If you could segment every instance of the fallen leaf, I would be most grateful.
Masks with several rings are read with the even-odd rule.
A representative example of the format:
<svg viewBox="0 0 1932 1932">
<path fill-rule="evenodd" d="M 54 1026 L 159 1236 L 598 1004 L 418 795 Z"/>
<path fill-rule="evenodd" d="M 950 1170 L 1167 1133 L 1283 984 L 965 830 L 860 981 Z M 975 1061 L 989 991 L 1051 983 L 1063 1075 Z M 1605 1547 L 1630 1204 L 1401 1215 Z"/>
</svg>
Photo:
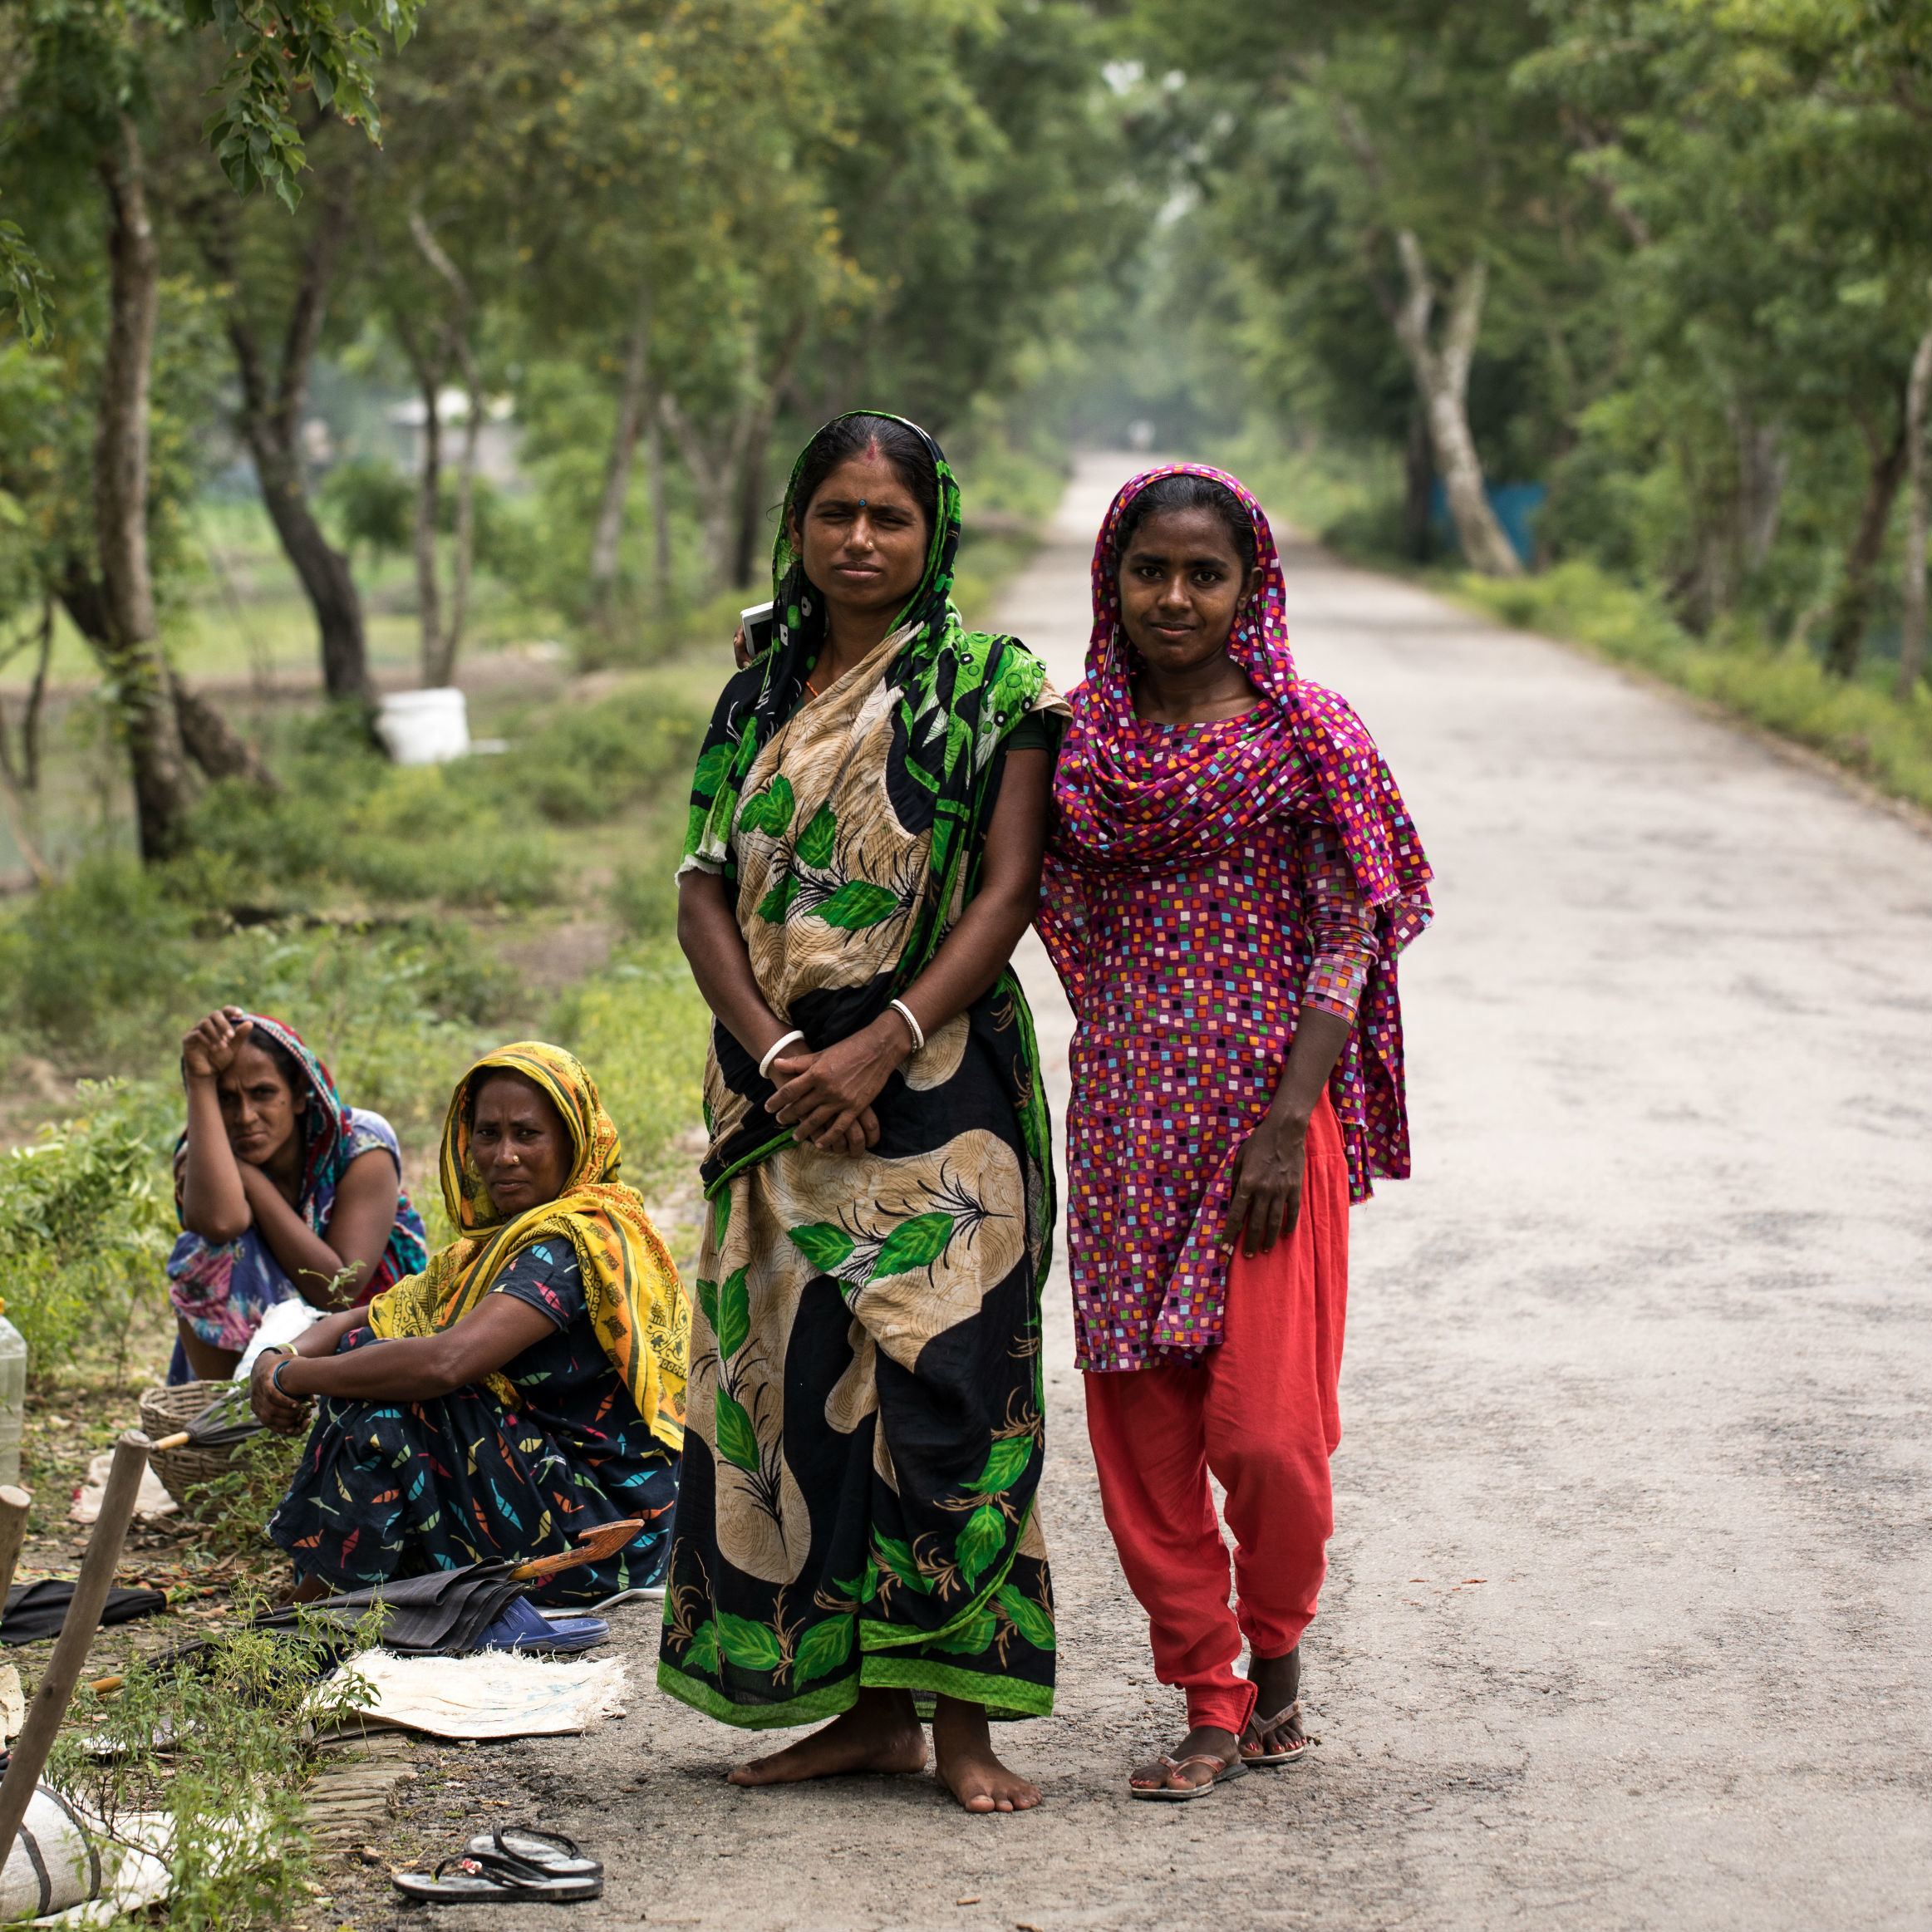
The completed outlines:
<svg viewBox="0 0 1932 1932">
<path fill-rule="evenodd" d="M 1484 1578 L 1471 1578 L 1463 1580 L 1463 1584 L 1480 1584 L 1486 1583 L 1487 1580 Z"/>
</svg>

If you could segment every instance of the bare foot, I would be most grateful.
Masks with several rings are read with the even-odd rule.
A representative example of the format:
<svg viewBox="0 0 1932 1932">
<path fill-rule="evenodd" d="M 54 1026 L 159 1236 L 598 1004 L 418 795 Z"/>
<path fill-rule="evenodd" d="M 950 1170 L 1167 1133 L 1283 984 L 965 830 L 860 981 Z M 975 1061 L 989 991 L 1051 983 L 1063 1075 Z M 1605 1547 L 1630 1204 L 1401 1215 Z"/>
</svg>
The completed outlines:
<svg viewBox="0 0 1932 1932">
<path fill-rule="evenodd" d="M 924 1770 L 928 1757 L 927 1741 L 907 1691 L 862 1689 L 854 1706 L 821 1729 L 784 1750 L 739 1765 L 728 1774 L 728 1782 L 740 1787 L 756 1787 L 803 1781 L 820 1777 L 861 1773 L 912 1773 Z"/>
<path fill-rule="evenodd" d="M 1199 1763 L 1173 1772 L 1158 1759 L 1133 1768 L 1129 1775 L 1130 1786 L 1135 1789 L 1184 1788 L 1207 1784 L 1216 1774 L 1211 1767 Z M 1177 1764 L 1196 1754 L 1208 1754 L 1227 1762 L 1236 1762 L 1240 1747 L 1233 1733 L 1225 1729 L 1204 1726 L 1193 1728 L 1170 1755 Z"/>
<path fill-rule="evenodd" d="M 965 1809 L 976 1813 L 1020 1812 L 1039 1806 L 1043 1802 L 1038 1787 L 1005 1766 L 993 1752 L 984 1706 L 948 1697 L 937 1698 L 932 1724 L 937 1774 Z"/>
</svg>

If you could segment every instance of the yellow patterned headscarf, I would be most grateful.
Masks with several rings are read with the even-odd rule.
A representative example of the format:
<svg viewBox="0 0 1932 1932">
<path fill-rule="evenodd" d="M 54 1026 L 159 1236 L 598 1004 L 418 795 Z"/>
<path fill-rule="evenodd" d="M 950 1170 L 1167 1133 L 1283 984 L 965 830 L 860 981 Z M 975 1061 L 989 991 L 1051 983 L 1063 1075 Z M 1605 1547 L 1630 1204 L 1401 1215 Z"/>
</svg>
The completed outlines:
<svg viewBox="0 0 1932 1932">
<path fill-rule="evenodd" d="M 430 1256 L 423 1273 L 402 1281 L 369 1303 L 369 1325 L 379 1337 L 423 1337 L 449 1329 L 478 1307 L 513 1256 L 544 1237 L 568 1241 L 576 1253 L 596 1335 L 656 1436 L 673 1448 L 682 1448 L 691 1315 L 671 1255 L 651 1224 L 637 1191 L 616 1181 L 622 1164 L 619 1137 L 585 1068 L 567 1050 L 526 1040 L 502 1048 L 477 1062 L 457 1085 L 448 1110 L 441 1146 L 440 1175 L 445 1208 L 463 1236 Z M 469 1097 L 483 1079 L 499 1070 L 519 1074 L 548 1097 L 571 1136 L 574 1156 L 563 1191 L 554 1199 L 507 1220 L 500 1217 L 469 1159 Z M 514 1388 L 499 1371 L 485 1380 L 506 1404 L 518 1401 Z"/>
</svg>

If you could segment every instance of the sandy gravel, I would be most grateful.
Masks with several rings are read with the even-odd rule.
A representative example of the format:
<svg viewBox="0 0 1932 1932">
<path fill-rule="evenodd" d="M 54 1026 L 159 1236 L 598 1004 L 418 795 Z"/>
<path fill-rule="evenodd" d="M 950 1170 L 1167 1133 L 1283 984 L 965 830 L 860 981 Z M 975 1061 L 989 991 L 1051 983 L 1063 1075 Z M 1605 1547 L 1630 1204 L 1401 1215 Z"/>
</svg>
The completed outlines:
<svg viewBox="0 0 1932 1932">
<path fill-rule="evenodd" d="M 609 1861 L 607 1899 L 574 1912 L 445 1911 L 437 1927 L 996 1927 L 1659 1928 L 1923 1928 L 1932 1915 L 1926 1416 L 1932 1203 L 1932 841 L 1814 774 L 1582 657 L 1307 553 L 1292 559 L 1290 608 L 1304 669 L 1345 691 L 1376 731 L 1407 791 L 1439 873 L 1439 922 L 1404 964 L 1418 1177 L 1359 1212 L 1331 1582 L 1306 1651 L 1319 1760 L 1304 1772 L 1253 1776 L 1186 1807 L 1130 1803 L 1122 1785 L 1130 1754 L 1178 1733 L 1179 1701 L 1157 1685 L 1099 1519 L 1060 1276 L 1050 1282 L 1049 1513 L 1063 1642 L 1059 1715 L 1003 1733 L 1049 1802 L 1025 1817 L 968 1819 L 927 1778 L 741 1793 L 720 1782 L 739 1741 L 648 1688 L 655 1632 L 642 1617 L 622 1627 L 639 1686 L 629 1718 L 587 1738 L 463 1754 L 499 1785 L 496 1817 L 540 1810 Z M 1052 543 L 1009 595 L 1007 619 L 1071 682 L 1084 643 L 1086 546 L 1123 462 L 1107 458 L 1080 471 Z M 448 1851 L 467 1826 L 455 1788 L 432 1802 L 426 1781 L 410 1827 Z M 1064 1092 L 1065 1013 L 1036 947 L 1025 959 Z"/>
</svg>

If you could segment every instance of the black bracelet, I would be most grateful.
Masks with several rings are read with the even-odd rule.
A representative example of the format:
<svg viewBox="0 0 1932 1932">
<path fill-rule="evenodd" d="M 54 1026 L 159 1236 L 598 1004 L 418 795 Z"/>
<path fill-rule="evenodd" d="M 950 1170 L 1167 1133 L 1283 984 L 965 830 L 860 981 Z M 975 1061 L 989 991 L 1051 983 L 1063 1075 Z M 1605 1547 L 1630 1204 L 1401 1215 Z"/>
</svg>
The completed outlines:
<svg viewBox="0 0 1932 1932">
<path fill-rule="evenodd" d="M 279 1379 L 282 1372 L 290 1360 L 297 1359 L 293 1349 L 289 1349 L 271 1373 L 271 1384 L 275 1392 L 288 1400 L 294 1402 L 302 1399 L 283 1389 Z"/>
</svg>

